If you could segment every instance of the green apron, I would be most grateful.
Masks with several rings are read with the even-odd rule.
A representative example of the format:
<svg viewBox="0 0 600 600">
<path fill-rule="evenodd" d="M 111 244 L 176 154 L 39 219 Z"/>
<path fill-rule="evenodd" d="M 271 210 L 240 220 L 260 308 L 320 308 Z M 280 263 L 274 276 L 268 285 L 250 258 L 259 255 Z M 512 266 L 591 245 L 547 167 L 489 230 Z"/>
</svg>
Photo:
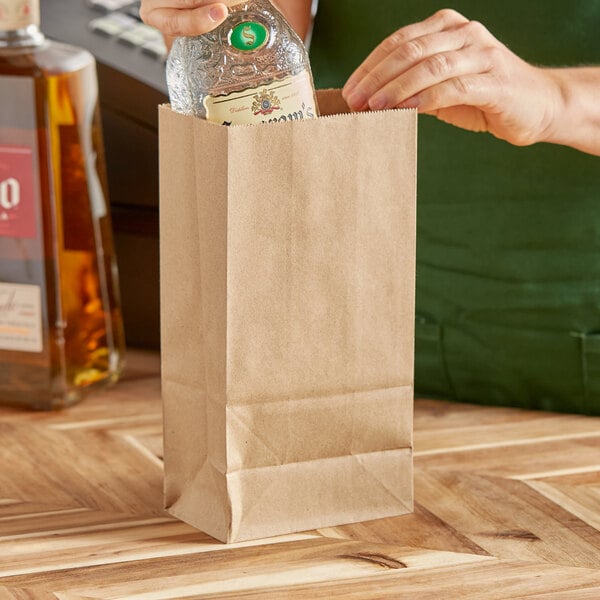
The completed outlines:
<svg viewBox="0 0 600 600">
<path fill-rule="evenodd" d="M 427 116 L 419 116 L 416 354 L 415 385 L 417 394 L 460 401 L 600 415 L 600 159 L 569 148 L 547 144 L 516 148 L 487 134 L 467 132 Z M 503 2 L 456 0 L 450 5 L 470 19 L 480 20 L 494 35 L 525 60 L 537 64 L 560 66 L 600 63 L 600 0 L 507 0 Z M 403 25 L 424 19 L 448 3 L 429 0 L 320 0 L 310 53 L 317 87 L 340 87 L 379 41 Z"/>
</svg>

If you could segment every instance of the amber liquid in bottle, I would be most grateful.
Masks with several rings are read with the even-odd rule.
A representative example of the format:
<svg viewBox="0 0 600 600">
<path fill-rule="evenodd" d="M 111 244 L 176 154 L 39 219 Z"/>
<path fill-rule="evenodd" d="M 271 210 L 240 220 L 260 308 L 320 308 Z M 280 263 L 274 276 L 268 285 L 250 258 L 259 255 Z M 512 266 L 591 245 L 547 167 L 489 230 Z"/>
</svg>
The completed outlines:
<svg viewBox="0 0 600 600">
<path fill-rule="evenodd" d="M 67 406 L 80 400 L 87 390 L 116 381 L 122 368 L 124 341 L 109 212 L 103 148 L 97 102 L 97 79 L 94 59 L 88 52 L 73 47 L 38 39 L 36 45 L 0 48 L 0 261 L 0 402 L 41 409 Z"/>
</svg>

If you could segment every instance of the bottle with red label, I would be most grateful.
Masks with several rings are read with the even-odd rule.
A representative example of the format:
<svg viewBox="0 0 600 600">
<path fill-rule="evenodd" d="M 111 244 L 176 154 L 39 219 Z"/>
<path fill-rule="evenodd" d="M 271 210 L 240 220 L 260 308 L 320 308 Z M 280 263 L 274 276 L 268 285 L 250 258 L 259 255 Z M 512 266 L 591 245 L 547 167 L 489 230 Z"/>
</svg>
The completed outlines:
<svg viewBox="0 0 600 600">
<path fill-rule="evenodd" d="M 88 391 L 116 381 L 123 367 L 124 339 L 108 202 L 106 177 L 97 98 L 97 78 L 94 58 L 85 50 L 47 40 L 39 30 L 39 0 L 1 0 L 0 5 L 0 201 L 0 403 L 47 410 L 77 403 Z"/>
</svg>

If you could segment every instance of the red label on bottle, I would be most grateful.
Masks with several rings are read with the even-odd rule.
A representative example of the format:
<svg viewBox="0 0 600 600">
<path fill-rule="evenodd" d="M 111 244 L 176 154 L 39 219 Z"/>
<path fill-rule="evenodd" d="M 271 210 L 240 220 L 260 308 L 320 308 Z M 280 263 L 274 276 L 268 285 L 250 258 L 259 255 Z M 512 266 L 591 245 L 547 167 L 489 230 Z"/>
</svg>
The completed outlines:
<svg viewBox="0 0 600 600">
<path fill-rule="evenodd" d="M 37 233 L 34 188 L 33 156 L 31 148 L 18 146 L 0 146 L 0 236 L 19 238 L 35 238 Z"/>
</svg>

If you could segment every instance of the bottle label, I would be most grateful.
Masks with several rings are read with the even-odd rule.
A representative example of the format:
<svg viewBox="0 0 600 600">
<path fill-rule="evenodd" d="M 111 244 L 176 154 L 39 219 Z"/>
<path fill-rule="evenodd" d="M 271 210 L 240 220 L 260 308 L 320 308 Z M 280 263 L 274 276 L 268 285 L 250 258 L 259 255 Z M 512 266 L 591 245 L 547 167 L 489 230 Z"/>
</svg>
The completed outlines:
<svg viewBox="0 0 600 600">
<path fill-rule="evenodd" d="M 237 92 L 222 96 L 208 96 L 203 100 L 208 120 L 224 125 L 235 125 L 280 122 L 292 120 L 312 119 L 316 117 L 315 101 L 311 79 L 308 70 L 301 73 L 275 82 L 270 85 L 247 89 L 242 92 Z"/>
<path fill-rule="evenodd" d="M 4 283 L 0 283 L 0 350 L 31 352 L 41 352 L 43 348 L 42 325 L 41 288 L 35 285 Z"/>
<path fill-rule="evenodd" d="M 35 238 L 37 233 L 36 228 L 35 195 L 34 190 L 33 152 L 31 148 L 18 146 L 0 146 L 0 237 L 27 238 Z"/>
<path fill-rule="evenodd" d="M 33 24 L 40 25 L 40 19 L 39 0 L 21 0 L 19 1 L 4 1 L 0 3 L 0 30 L 12 31 L 13 30 L 23 29 Z"/>
</svg>

